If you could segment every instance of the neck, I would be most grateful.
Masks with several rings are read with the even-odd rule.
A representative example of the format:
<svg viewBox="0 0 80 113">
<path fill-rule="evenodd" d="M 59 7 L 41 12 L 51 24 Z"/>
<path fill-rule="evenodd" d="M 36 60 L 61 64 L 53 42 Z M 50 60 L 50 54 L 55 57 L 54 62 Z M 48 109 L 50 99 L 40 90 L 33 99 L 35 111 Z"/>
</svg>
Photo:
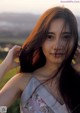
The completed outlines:
<svg viewBox="0 0 80 113">
<path fill-rule="evenodd" d="M 58 64 L 54 64 L 46 63 L 44 66 L 38 69 L 33 72 L 34 74 L 35 75 L 36 75 L 41 78 L 41 77 L 45 79 L 47 79 L 51 77 L 51 76 L 55 76 L 55 75 L 57 72 L 60 66 L 60 64 L 56 65 Z"/>
<path fill-rule="evenodd" d="M 59 69 L 60 65 L 60 64 L 47 63 L 44 65 L 44 67 L 46 70 L 47 71 L 51 72 L 49 73 L 54 73 L 55 72 Z"/>
<path fill-rule="evenodd" d="M 38 69 L 37 72 L 44 77 L 47 77 L 48 78 L 52 76 L 56 76 L 54 75 L 56 74 L 58 70 L 60 65 L 55 65 L 47 63 L 43 66 L 43 67 Z"/>
</svg>

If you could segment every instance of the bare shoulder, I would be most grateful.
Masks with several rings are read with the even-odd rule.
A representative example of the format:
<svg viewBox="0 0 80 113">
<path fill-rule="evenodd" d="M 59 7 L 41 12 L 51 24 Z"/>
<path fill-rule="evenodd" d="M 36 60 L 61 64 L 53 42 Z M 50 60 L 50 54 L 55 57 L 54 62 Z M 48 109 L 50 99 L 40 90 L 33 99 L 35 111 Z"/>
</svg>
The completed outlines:
<svg viewBox="0 0 80 113">
<path fill-rule="evenodd" d="M 22 92 L 28 83 L 31 77 L 31 74 L 27 73 L 26 74 L 24 73 L 19 73 L 17 74 L 10 79 L 2 88 L 0 91 L 0 105 L 4 105 L 9 106 L 18 98 L 21 96 Z M 8 96 L 10 98 L 7 98 L 7 94 Z"/>
<path fill-rule="evenodd" d="M 16 81 L 20 83 L 18 83 L 19 85 L 19 87 L 22 92 L 28 84 L 31 78 L 32 78 L 32 74 L 30 73 L 18 73 L 20 74 L 16 75 L 16 78 L 18 78 L 18 81 Z"/>
<path fill-rule="evenodd" d="M 26 87 L 30 80 L 32 76 L 32 74 L 30 73 L 19 73 L 17 74 L 10 79 L 5 86 L 9 86 L 9 83 L 11 87 L 11 85 L 17 87 L 15 88 L 19 89 L 19 91 L 23 91 L 25 87 Z"/>
</svg>

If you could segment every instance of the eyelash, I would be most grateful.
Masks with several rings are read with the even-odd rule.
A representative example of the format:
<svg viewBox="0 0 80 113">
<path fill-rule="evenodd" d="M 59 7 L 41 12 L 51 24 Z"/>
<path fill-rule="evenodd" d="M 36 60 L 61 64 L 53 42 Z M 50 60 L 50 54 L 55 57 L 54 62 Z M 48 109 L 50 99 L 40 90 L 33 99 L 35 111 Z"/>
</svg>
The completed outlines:
<svg viewBox="0 0 80 113">
<path fill-rule="evenodd" d="M 65 35 L 61 36 L 61 38 L 67 40 L 71 38 L 71 35 Z M 52 35 L 47 35 L 47 39 L 52 40 L 54 39 L 54 36 Z"/>
<path fill-rule="evenodd" d="M 63 35 L 65 36 L 61 36 L 66 39 L 70 39 L 71 37 L 71 35 Z"/>
<path fill-rule="evenodd" d="M 47 38 L 50 39 L 54 38 L 55 37 L 51 35 L 47 35 Z"/>
</svg>

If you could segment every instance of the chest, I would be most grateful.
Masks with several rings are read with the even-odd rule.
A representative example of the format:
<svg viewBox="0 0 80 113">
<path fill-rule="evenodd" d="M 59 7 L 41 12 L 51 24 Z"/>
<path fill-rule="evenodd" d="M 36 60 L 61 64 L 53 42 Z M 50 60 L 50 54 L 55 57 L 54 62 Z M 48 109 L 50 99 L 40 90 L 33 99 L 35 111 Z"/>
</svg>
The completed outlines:
<svg viewBox="0 0 80 113">
<path fill-rule="evenodd" d="M 59 90 L 58 85 L 57 83 L 53 81 L 52 83 L 47 83 L 45 86 L 46 88 L 52 96 L 54 96 L 57 101 L 62 105 L 64 104 L 64 101 L 61 95 Z"/>
<path fill-rule="evenodd" d="M 21 97 L 22 109 L 24 112 L 22 113 L 35 113 L 37 110 L 37 113 L 39 112 L 42 113 L 68 113 L 64 111 L 67 111 L 65 107 L 58 102 L 56 100 L 52 94 L 50 94 L 50 91 L 48 91 L 47 87 L 42 85 L 38 88 L 39 89 L 34 92 L 36 93 L 33 93 L 34 89 L 35 88 L 41 84 L 37 79 L 33 78 L 29 83 L 28 85 L 23 92 Z M 30 96 L 31 95 L 33 96 Z"/>
</svg>

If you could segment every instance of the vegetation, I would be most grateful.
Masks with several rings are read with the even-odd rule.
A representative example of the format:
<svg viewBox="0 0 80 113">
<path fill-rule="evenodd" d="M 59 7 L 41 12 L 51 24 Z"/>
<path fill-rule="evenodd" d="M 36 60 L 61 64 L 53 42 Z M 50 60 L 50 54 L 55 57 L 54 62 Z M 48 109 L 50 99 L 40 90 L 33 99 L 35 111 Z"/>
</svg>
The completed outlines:
<svg viewBox="0 0 80 113">
<path fill-rule="evenodd" d="M 0 89 L 5 85 L 3 84 L 7 84 L 6 83 L 12 76 L 16 74 L 16 72 L 20 71 L 19 70 L 19 68 L 15 68 L 17 69 L 12 69 L 11 71 L 7 72 L 3 79 L 0 83 Z M 8 109 L 7 113 L 20 113 L 20 107 L 19 109 L 20 100 L 19 99 Z M 0 59 L 0 63 L 1 63 L 3 59 Z"/>
<path fill-rule="evenodd" d="M 14 43 L 14 42 L 6 42 L 6 40 L 4 41 L 2 40 L 2 41 L 0 41 L 0 64 L 2 61 L 6 56 L 7 55 L 7 51 L 4 51 L 4 48 L 8 47 L 10 49 L 10 47 L 14 46 L 15 44 L 17 44 L 17 43 Z M 0 83 L 0 90 L 6 83 L 11 78 L 17 73 L 18 73 L 19 70 L 19 68 L 15 68 L 15 69 L 13 69 L 6 73 L 5 75 Z M 10 108 L 9 107 L 7 113 L 20 113 L 20 107 L 19 106 L 20 105 L 20 99 L 17 99 L 15 103 L 13 103 L 13 105 Z M 22 43 L 22 40 L 19 40 L 20 43 L 18 43 L 19 46 Z M 15 42 L 19 42 L 17 40 Z M 1 39 L 1 38 L 0 38 Z M 8 39 L 8 38 L 7 39 Z M 10 40 L 9 40 L 10 41 Z M 9 47 L 8 46 L 9 46 Z"/>
</svg>

